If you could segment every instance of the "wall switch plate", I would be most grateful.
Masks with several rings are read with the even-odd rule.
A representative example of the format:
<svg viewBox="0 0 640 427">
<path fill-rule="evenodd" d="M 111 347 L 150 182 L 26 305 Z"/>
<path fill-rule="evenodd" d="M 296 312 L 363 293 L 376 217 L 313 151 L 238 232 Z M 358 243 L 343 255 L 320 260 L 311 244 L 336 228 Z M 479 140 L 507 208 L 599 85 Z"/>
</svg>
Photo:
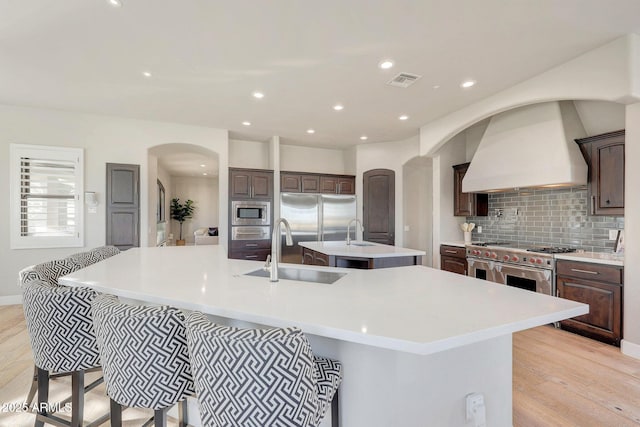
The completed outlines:
<svg viewBox="0 0 640 427">
<path fill-rule="evenodd" d="M 609 240 L 615 240 L 617 239 L 618 231 L 617 229 L 612 229 L 610 230 L 609 231 Z"/>
<path fill-rule="evenodd" d="M 471 393 L 466 396 L 466 421 L 472 421 L 474 427 L 486 427 L 486 415 L 485 411 L 484 398 L 483 394 L 479 393 Z"/>
<path fill-rule="evenodd" d="M 404 227 L 404 231 L 407 232 L 411 231 L 410 230 L 410 226 L 409 225 L 405 225 Z"/>
</svg>

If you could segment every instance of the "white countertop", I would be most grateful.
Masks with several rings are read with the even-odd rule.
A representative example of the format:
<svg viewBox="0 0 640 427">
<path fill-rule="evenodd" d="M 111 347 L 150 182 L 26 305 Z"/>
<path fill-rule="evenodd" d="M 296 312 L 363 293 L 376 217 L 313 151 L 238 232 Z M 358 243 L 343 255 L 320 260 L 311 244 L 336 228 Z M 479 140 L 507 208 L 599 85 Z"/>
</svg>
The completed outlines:
<svg viewBox="0 0 640 427">
<path fill-rule="evenodd" d="M 345 241 L 323 241 L 325 242 L 312 241 L 308 242 L 299 242 L 298 244 L 303 247 L 331 256 L 370 258 L 400 257 L 407 256 L 425 256 L 427 252 L 411 249 L 370 242 L 352 241 L 348 246 Z M 359 246 L 364 243 L 367 246 Z"/>
<path fill-rule="evenodd" d="M 449 242 L 441 242 L 441 245 L 451 246 L 458 247 L 465 247 L 466 245 L 464 241 L 454 241 L 456 242 L 451 241 Z"/>
<path fill-rule="evenodd" d="M 61 278 L 61 284 L 73 286 L 89 286 L 99 291 L 153 303 L 168 304 L 181 308 L 275 327 L 298 326 L 306 333 L 346 341 L 417 354 L 431 354 L 587 313 L 587 305 L 426 267 L 418 266 L 365 270 L 328 268 L 348 274 L 331 285 L 284 280 L 272 285 L 267 278 L 243 275 L 264 266 L 262 262 L 227 259 L 226 249 L 222 246 L 134 248 Z M 328 269 L 324 267 L 280 264 L 284 266 L 314 270 Z"/>
<path fill-rule="evenodd" d="M 603 264 L 618 266 L 624 266 L 624 255 L 610 253 L 598 252 L 573 252 L 575 253 L 559 254 L 554 255 L 555 259 L 585 262 Z"/>
</svg>

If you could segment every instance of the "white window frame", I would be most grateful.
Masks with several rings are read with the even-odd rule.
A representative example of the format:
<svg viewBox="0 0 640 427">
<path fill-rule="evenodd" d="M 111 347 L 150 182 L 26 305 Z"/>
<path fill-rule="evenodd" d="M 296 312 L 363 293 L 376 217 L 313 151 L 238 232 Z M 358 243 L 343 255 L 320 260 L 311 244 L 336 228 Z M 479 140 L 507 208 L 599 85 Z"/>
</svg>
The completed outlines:
<svg viewBox="0 0 640 427">
<path fill-rule="evenodd" d="M 84 242 L 84 166 L 84 150 L 79 148 L 47 146 L 20 144 L 10 144 L 10 249 L 45 248 L 84 247 Z M 72 161 L 76 163 L 74 174 L 76 192 L 75 197 L 75 236 L 21 236 L 21 160 L 24 156 L 43 159 Z"/>
</svg>

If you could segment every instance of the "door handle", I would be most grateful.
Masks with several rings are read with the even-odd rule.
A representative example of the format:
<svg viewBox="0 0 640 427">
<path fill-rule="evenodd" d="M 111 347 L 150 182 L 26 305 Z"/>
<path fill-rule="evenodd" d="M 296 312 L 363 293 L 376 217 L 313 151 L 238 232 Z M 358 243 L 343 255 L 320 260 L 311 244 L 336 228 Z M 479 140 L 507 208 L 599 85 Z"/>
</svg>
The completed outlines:
<svg viewBox="0 0 640 427">
<path fill-rule="evenodd" d="M 595 195 L 591 197 L 591 214 L 594 215 L 595 215 L 596 199 Z"/>
</svg>

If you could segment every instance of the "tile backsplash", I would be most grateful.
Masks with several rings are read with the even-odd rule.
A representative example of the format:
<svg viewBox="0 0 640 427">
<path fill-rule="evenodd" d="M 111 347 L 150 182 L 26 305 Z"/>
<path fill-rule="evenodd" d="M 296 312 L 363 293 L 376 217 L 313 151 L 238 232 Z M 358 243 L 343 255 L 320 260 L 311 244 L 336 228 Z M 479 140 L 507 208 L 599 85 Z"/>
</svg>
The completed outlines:
<svg viewBox="0 0 640 427">
<path fill-rule="evenodd" d="M 549 245 L 574 248 L 597 252 L 611 252 L 616 241 L 608 240 L 610 229 L 624 229 L 624 217 L 588 216 L 588 194 L 585 186 L 560 189 L 529 189 L 516 192 L 489 194 L 489 217 L 467 217 L 467 222 L 474 222 L 477 227 L 473 231 L 473 240 L 518 242 L 518 244 Z M 483 230 L 481 234 L 476 231 L 478 226 L 482 226 Z"/>
</svg>

